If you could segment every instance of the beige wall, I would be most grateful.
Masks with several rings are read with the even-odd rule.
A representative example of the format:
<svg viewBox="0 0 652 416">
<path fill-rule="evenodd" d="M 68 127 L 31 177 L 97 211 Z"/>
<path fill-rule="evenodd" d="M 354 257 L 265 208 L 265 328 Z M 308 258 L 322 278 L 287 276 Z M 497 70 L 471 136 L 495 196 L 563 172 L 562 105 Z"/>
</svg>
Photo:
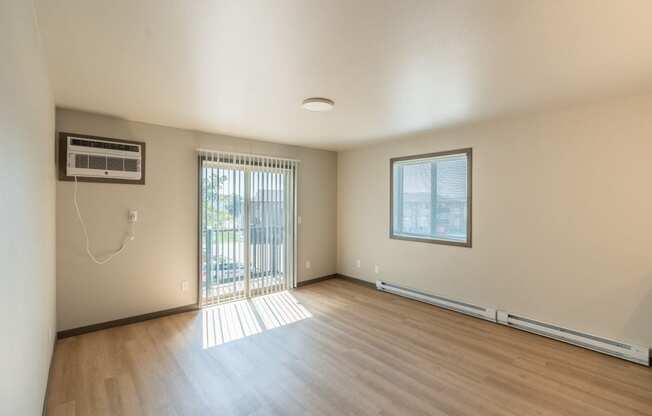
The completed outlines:
<svg viewBox="0 0 652 416">
<path fill-rule="evenodd" d="M 143 141 L 147 143 L 146 186 L 87 183 L 79 183 L 80 207 L 88 227 L 93 251 L 100 254 L 118 247 L 126 228 L 126 213 L 128 209 L 139 209 L 139 220 L 136 226 L 136 239 L 123 254 L 104 266 L 93 264 L 85 254 L 83 235 L 73 207 L 73 183 L 57 181 L 57 281 L 59 330 L 67 329 L 195 303 L 197 290 L 197 160 L 195 150 L 199 147 L 222 150 L 290 157 L 300 159 L 299 182 L 299 214 L 303 217 L 299 229 L 299 282 L 334 273 L 336 265 L 336 188 L 337 156 L 333 152 L 240 139 L 134 122 L 94 114 L 58 109 L 56 115 L 56 130 Z M 181 292 L 182 281 L 189 281 L 190 287 L 187 292 Z M 311 260 L 311 269 L 305 269 L 305 260 Z"/>
<path fill-rule="evenodd" d="M 51 139 L 54 129 L 54 108 L 31 1 L 10 0 L 0 2 L 0 233 L 0 361 L 0 415 L 40 415 L 42 408 L 55 332 L 55 199 L 54 148 Z"/>
<path fill-rule="evenodd" d="M 652 209 L 652 95 L 606 102 L 557 111 L 445 130 L 438 133 L 402 139 L 338 154 L 338 272 L 371 281 L 378 278 L 487 306 L 493 306 L 512 312 L 596 334 L 652 346 Z M 472 146 L 474 151 L 473 194 L 473 248 L 463 248 L 389 239 L 389 158 Z M 380 265 L 380 275 L 373 274 L 373 264 Z M 355 259 L 361 259 L 362 267 L 356 268 Z"/>
</svg>

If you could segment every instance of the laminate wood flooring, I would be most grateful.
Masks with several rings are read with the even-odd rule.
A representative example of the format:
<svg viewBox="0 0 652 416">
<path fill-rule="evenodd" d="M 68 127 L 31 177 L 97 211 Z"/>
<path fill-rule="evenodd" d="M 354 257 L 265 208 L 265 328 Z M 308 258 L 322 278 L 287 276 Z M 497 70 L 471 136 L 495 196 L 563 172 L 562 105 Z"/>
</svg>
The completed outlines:
<svg viewBox="0 0 652 416">
<path fill-rule="evenodd" d="M 55 350 L 47 407 L 49 416 L 116 415 L 283 415 L 511 415 L 515 416 L 534 415 L 652 415 L 652 370 L 647 368 L 573 346 L 381 292 L 336 277 L 289 292 L 194 312 L 189 312 L 59 340 Z"/>
</svg>

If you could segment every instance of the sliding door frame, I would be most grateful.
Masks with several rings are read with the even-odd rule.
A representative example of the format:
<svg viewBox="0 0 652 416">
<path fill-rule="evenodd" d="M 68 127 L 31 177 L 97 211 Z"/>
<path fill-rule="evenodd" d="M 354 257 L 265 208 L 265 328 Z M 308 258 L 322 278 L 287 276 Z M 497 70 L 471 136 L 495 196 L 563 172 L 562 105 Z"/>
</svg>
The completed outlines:
<svg viewBox="0 0 652 416">
<path fill-rule="evenodd" d="M 234 157 L 213 159 L 201 153 L 198 156 L 197 169 L 197 290 L 197 308 L 214 306 L 220 303 L 204 303 L 202 279 L 203 269 L 202 252 L 203 246 L 202 231 L 205 226 L 203 212 L 203 191 L 204 179 L 203 174 L 204 162 L 211 162 L 228 164 L 233 163 L 231 167 L 224 167 L 243 171 L 245 180 L 245 197 L 251 194 L 249 176 L 255 171 L 246 167 L 260 167 L 263 171 L 267 166 L 259 161 L 249 159 L 246 163 L 234 163 Z M 282 169 L 291 172 L 288 181 L 292 191 L 292 196 L 287 205 L 289 218 L 287 224 L 292 224 L 292 241 L 286 241 L 286 246 L 291 242 L 292 248 L 286 248 L 286 257 L 285 262 L 291 269 L 291 282 L 285 275 L 287 289 L 295 288 L 298 280 L 297 272 L 298 247 L 298 164 L 290 164 Z M 245 230 L 244 235 L 244 243 L 245 289 L 245 299 L 250 295 L 251 272 L 249 262 L 250 222 L 250 205 L 247 201 L 244 205 L 245 224 L 243 226 Z M 286 258 L 291 255 L 291 262 Z M 252 157 L 265 157 L 252 155 Z"/>
<path fill-rule="evenodd" d="M 197 278 L 197 307 L 199 308 L 203 307 L 202 286 L 202 240 L 203 218 L 202 209 L 203 203 L 202 199 L 203 179 L 202 165 L 204 160 L 208 158 L 200 153 L 198 156 L 197 171 L 197 229 L 196 227 L 197 235 L 197 268 L 196 272 Z"/>
</svg>

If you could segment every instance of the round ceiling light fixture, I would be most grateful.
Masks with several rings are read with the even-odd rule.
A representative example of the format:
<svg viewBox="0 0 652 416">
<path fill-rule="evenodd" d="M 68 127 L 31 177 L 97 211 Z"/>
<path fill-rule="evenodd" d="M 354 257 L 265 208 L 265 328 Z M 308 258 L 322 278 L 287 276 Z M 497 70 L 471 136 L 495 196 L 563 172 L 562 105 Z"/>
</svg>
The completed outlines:
<svg viewBox="0 0 652 416">
<path fill-rule="evenodd" d="M 306 98 L 304 101 L 303 99 L 302 107 L 308 111 L 319 112 L 323 112 L 332 110 L 334 106 L 334 101 L 327 98 L 317 97 Z"/>
</svg>

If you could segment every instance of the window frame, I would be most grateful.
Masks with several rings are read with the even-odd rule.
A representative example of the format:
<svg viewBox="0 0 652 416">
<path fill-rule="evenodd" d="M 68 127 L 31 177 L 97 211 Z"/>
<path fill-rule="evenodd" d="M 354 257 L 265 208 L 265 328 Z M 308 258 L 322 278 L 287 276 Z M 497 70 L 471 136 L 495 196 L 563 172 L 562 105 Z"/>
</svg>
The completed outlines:
<svg viewBox="0 0 652 416">
<path fill-rule="evenodd" d="M 472 148 L 462 148 L 453 150 L 391 158 L 389 165 L 390 169 L 389 174 L 390 189 L 389 196 L 390 201 L 389 230 L 389 238 L 391 239 L 454 246 L 472 248 L 472 187 L 473 177 L 472 179 L 473 165 Z M 407 236 L 394 233 L 394 163 L 418 159 L 426 159 L 447 156 L 451 155 L 466 155 L 467 159 L 467 203 L 468 207 L 467 222 L 467 241 L 463 242 L 445 240 L 434 238 L 427 238 Z"/>
</svg>

